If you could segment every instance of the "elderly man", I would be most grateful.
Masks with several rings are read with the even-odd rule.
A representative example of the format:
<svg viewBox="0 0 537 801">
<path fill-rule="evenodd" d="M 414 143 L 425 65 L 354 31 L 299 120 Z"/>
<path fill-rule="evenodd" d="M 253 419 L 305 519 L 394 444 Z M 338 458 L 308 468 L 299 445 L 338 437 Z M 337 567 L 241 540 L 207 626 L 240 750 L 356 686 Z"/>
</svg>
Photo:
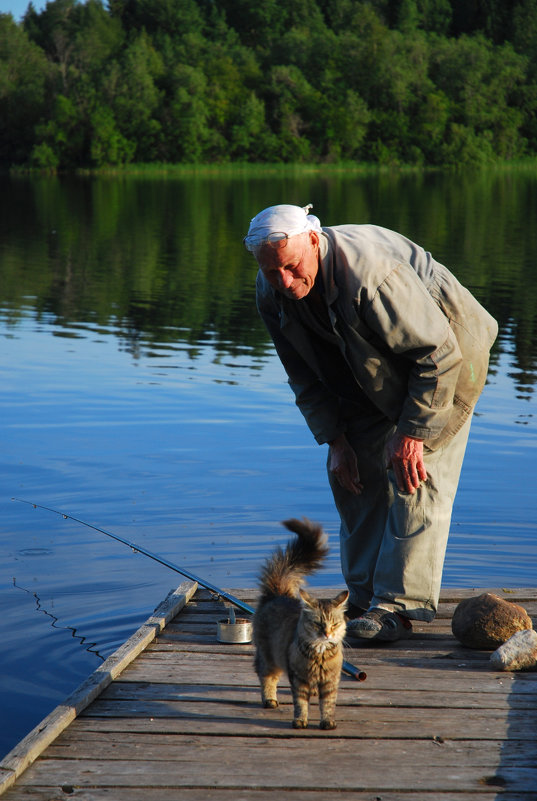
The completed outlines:
<svg viewBox="0 0 537 801">
<path fill-rule="evenodd" d="M 431 621 L 436 612 L 452 508 L 468 436 L 472 411 L 486 380 L 490 348 L 497 334 L 497 323 L 447 269 L 423 249 L 398 233 L 372 225 L 345 225 L 323 228 L 307 207 L 280 205 L 265 209 L 252 219 L 245 243 L 258 262 L 257 304 L 287 374 L 298 406 L 318 443 L 329 443 L 327 468 L 330 483 L 341 521 L 340 536 L 342 571 L 350 592 L 348 635 L 391 642 L 412 633 L 412 620 Z"/>
</svg>

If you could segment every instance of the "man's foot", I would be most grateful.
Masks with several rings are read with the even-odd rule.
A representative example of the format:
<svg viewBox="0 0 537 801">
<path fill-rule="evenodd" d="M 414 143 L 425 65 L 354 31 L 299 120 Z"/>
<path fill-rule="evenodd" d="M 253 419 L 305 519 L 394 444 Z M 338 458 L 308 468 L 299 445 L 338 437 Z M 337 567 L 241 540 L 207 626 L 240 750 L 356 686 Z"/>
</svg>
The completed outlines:
<svg viewBox="0 0 537 801">
<path fill-rule="evenodd" d="M 345 614 L 347 620 L 354 620 L 354 619 L 362 616 L 367 611 L 365 608 L 357 606 L 351 602 L 349 602 L 346 609 Z"/>
<path fill-rule="evenodd" d="M 351 620 L 347 625 L 347 635 L 353 637 L 391 642 L 410 637 L 412 634 L 412 625 L 409 619 L 398 613 L 375 607 L 369 610 L 355 620 Z"/>
</svg>

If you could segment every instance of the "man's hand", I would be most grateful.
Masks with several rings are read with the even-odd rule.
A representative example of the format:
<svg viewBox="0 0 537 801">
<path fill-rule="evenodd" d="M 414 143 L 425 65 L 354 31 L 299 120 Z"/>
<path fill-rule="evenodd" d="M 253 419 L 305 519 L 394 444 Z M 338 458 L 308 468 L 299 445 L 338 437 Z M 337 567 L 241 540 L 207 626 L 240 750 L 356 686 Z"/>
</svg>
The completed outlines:
<svg viewBox="0 0 537 801">
<path fill-rule="evenodd" d="M 330 449 L 330 470 L 336 477 L 342 487 L 355 495 L 362 494 L 363 486 L 360 480 L 357 464 L 356 454 L 343 433 L 334 440 L 329 443 Z"/>
<path fill-rule="evenodd" d="M 386 446 L 387 466 L 393 468 L 397 485 L 400 491 L 407 492 L 413 494 L 420 484 L 421 480 L 426 481 L 427 475 L 423 459 L 423 441 L 396 432 L 388 441 Z"/>
</svg>

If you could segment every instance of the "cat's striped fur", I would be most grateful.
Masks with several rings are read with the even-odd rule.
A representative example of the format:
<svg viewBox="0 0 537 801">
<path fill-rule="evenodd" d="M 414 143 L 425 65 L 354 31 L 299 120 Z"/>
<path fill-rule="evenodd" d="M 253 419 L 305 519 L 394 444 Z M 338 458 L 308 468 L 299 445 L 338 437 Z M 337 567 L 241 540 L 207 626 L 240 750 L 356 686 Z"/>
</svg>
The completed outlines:
<svg viewBox="0 0 537 801">
<path fill-rule="evenodd" d="M 306 728 L 308 721 L 308 704 L 310 696 L 318 694 L 321 718 L 320 725 L 324 730 L 336 728 L 335 711 L 343 657 L 342 643 L 346 630 L 345 611 L 348 592 L 343 590 L 334 600 L 317 600 L 302 589 L 304 577 L 319 568 L 328 551 L 326 536 L 320 526 L 308 520 L 290 519 L 282 524 L 297 535 L 289 541 L 285 550 L 278 547 L 264 565 L 261 575 L 261 596 L 254 616 L 255 668 L 260 681 L 263 706 L 270 708 L 277 708 L 277 683 L 283 672 L 287 672 L 291 686 L 294 706 L 293 727 Z"/>
</svg>

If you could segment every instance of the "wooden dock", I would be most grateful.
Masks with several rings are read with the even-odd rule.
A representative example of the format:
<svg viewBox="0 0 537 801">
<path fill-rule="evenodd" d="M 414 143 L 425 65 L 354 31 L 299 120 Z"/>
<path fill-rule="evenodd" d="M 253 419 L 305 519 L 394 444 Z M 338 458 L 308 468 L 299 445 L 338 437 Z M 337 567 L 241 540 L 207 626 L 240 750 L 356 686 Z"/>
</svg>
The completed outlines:
<svg viewBox="0 0 537 801">
<path fill-rule="evenodd" d="M 283 683 L 278 710 L 263 710 L 252 664 L 253 646 L 219 644 L 216 639 L 216 621 L 226 616 L 223 603 L 186 581 L 139 631 L 72 696 L 2 760 L 0 775 L 5 801 L 58 801 L 69 797 L 86 801 L 270 801 L 277 799 L 297 801 L 531 801 L 537 800 L 537 672 L 502 673 L 491 670 L 488 652 L 465 649 L 451 635 L 451 615 L 461 598 L 480 594 L 484 589 L 443 590 L 439 614 L 433 624 L 415 624 L 413 638 L 397 643 L 346 648 L 345 658 L 368 673 L 363 683 L 344 675 L 340 688 L 337 713 L 338 727 L 333 731 L 320 731 L 318 707 L 312 702 L 310 728 L 298 731 L 291 728 L 292 705 L 288 685 Z M 535 621 L 537 614 L 537 590 L 493 589 L 495 593 L 522 604 Z M 255 605 L 255 591 L 231 591 L 243 600 Z"/>
</svg>

